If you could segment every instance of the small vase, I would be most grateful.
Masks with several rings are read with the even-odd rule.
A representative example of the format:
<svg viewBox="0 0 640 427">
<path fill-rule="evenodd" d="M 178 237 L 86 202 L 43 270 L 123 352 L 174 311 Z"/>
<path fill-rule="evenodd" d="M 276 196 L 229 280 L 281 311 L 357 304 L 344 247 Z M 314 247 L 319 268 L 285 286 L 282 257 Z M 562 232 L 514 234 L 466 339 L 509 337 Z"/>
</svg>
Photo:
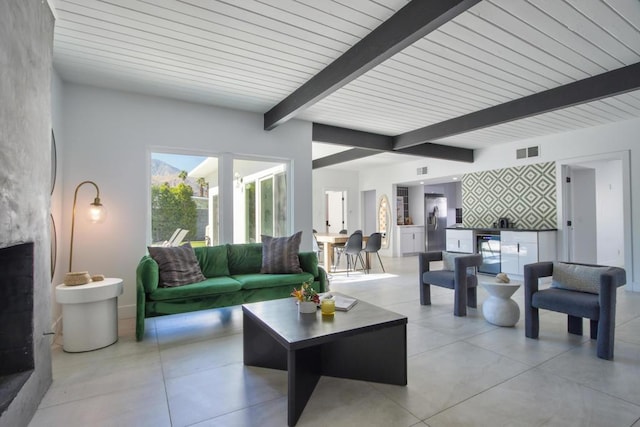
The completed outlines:
<svg viewBox="0 0 640 427">
<path fill-rule="evenodd" d="M 315 302 L 311 301 L 300 301 L 298 304 L 298 309 L 299 313 L 315 313 L 317 309 L 317 306 Z"/>
</svg>

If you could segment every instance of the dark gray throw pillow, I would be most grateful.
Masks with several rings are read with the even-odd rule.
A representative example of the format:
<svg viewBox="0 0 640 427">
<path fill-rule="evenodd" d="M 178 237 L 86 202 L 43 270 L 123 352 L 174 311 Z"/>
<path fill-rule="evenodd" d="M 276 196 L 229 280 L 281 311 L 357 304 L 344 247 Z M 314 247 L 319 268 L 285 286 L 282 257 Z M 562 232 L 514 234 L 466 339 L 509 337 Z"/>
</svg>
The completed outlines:
<svg viewBox="0 0 640 427">
<path fill-rule="evenodd" d="M 175 287 L 203 281 L 206 279 L 202 273 L 193 249 L 189 243 L 176 247 L 156 247 L 152 246 L 148 247 L 150 256 L 158 263 L 159 269 L 159 287 Z"/>
<path fill-rule="evenodd" d="M 276 237 L 262 235 L 262 240 L 263 244 L 262 251 L 262 262 L 261 273 L 274 274 L 303 273 L 303 271 L 300 265 L 298 253 L 300 245 L 302 230 L 289 237 Z"/>
</svg>

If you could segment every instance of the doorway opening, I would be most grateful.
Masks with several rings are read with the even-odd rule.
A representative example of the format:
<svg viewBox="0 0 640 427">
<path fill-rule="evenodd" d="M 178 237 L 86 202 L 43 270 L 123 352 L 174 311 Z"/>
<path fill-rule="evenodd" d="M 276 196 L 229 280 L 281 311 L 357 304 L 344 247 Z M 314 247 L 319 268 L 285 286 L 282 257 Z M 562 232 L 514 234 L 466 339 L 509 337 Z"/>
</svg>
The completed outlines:
<svg viewBox="0 0 640 427">
<path fill-rule="evenodd" d="M 561 165 L 562 195 L 562 218 L 563 254 L 566 261 L 617 266 L 627 269 L 628 278 L 632 277 L 630 253 L 630 233 L 624 232 L 630 225 L 628 152 L 613 156 L 579 159 L 565 162 Z"/>
<path fill-rule="evenodd" d="M 338 233 L 342 230 L 348 230 L 347 226 L 347 192 L 344 190 L 325 190 L 325 224 L 327 233 Z"/>
</svg>

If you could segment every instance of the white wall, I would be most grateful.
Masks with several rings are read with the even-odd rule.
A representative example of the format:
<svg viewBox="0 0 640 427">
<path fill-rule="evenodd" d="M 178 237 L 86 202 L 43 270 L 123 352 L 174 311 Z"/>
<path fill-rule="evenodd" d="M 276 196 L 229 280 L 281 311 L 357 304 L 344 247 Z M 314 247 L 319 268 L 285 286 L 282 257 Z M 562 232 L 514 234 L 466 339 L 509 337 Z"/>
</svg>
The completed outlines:
<svg viewBox="0 0 640 427">
<path fill-rule="evenodd" d="M 640 172 L 640 146 L 637 136 L 640 132 L 640 119 L 626 121 L 526 140 L 515 143 L 502 144 L 475 151 L 475 160 L 472 164 L 434 159 L 426 160 L 429 171 L 428 177 L 419 177 L 424 180 L 461 174 L 549 161 L 564 161 L 581 157 L 609 155 L 609 153 L 627 152 L 631 174 Z M 401 165 L 378 168 L 374 171 L 360 173 L 360 186 L 364 189 L 376 189 L 380 194 L 384 193 L 391 194 L 391 189 L 394 183 L 403 183 L 416 181 L 414 172 L 417 167 L 425 166 L 424 158 Z M 625 250 L 628 289 L 640 290 L 640 221 L 629 220 L 625 232 L 625 245 L 629 245 L 630 251 Z M 625 196 L 625 203 L 629 206 L 630 218 L 640 218 L 640 185 L 631 180 L 628 190 L 632 197 Z M 515 149 L 533 145 L 539 145 L 541 155 L 536 158 L 517 160 L 515 156 Z M 558 228 L 562 229 L 562 225 L 559 220 Z"/>
<path fill-rule="evenodd" d="M 135 271 L 138 261 L 146 251 L 149 223 L 149 168 L 150 150 L 162 150 L 216 156 L 221 159 L 221 170 L 232 170 L 229 153 L 261 156 L 279 159 L 291 159 L 292 168 L 293 216 L 292 231 L 303 230 L 302 250 L 312 250 L 311 145 L 311 123 L 293 120 L 269 132 L 263 130 L 263 115 L 173 100 L 66 83 L 63 88 L 62 101 L 64 107 L 62 113 L 65 154 L 62 167 L 64 174 L 62 181 L 64 208 L 62 234 L 62 260 L 64 266 L 68 261 L 69 220 L 75 186 L 83 180 L 93 180 L 100 186 L 102 202 L 108 209 L 107 222 L 97 225 L 76 220 L 74 247 L 74 270 L 88 270 L 93 274 L 124 278 L 124 295 L 119 298 L 120 317 L 129 317 L 135 314 Z M 78 206 L 88 205 L 94 196 L 92 187 L 82 187 L 78 197 Z M 221 206 L 221 222 L 230 223 L 233 214 L 231 205 Z M 221 182 L 221 191 L 232 191 L 233 182 Z M 221 236 L 228 236 L 230 227 L 225 227 Z"/>
</svg>

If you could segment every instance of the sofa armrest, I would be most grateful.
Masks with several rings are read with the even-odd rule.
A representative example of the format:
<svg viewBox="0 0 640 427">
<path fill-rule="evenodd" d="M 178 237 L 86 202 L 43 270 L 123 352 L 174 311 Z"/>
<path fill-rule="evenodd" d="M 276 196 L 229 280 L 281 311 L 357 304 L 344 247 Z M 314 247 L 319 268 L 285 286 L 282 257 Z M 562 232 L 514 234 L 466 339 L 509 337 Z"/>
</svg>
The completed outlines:
<svg viewBox="0 0 640 427">
<path fill-rule="evenodd" d="M 330 291 L 329 290 L 328 281 L 328 277 L 326 272 L 323 268 L 319 266 L 318 269 L 319 273 L 315 280 L 319 282 L 319 292 L 321 293 Z"/>
<path fill-rule="evenodd" d="M 137 266 L 136 273 L 137 281 L 140 281 L 145 293 L 150 293 L 156 290 L 159 284 L 159 267 L 156 261 L 148 255 L 144 255 Z"/>
<path fill-rule="evenodd" d="M 317 254 L 314 252 L 300 252 L 299 255 L 300 265 L 303 271 L 310 273 L 314 276 L 314 281 L 319 282 L 319 287 L 318 292 L 326 292 L 328 289 L 328 281 L 326 272 L 323 268 L 319 266 Z"/>
<path fill-rule="evenodd" d="M 317 254 L 314 252 L 299 252 L 298 256 L 301 268 L 305 272 L 311 273 L 317 281 L 319 274 L 319 268 Z"/>
<path fill-rule="evenodd" d="M 144 335 L 146 307 L 146 294 L 154 291 L 158 287 L 159 277 L 159 270 L 157 262 L 147 255 L 144 255 L 140 261 L 136 270 L 136 340 L 141 341 Z"/>
</svg>

